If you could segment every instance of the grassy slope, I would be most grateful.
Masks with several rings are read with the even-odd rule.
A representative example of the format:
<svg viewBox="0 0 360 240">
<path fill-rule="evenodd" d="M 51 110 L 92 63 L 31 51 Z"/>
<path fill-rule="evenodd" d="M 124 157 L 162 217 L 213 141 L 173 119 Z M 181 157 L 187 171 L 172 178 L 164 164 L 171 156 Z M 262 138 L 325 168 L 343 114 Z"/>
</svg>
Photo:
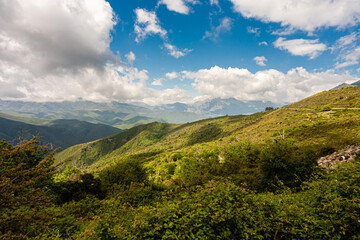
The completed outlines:
<svg viewBox="0 0 360 240">
<path fill-rule="evenodd" d="M 203 120 L 197 122 L 179 125 L 173 124 L 155 123 L 139 126 L 119 134 L 96 141 L 72 147 L 56 155 L 57 161 L 69 158 L 72 159 L 72 164 L 79 165 L 83 164 L 87 165 L 92 169 L 100 169 L 110 163 L 122 160 L 131 156 L 143 158 L 147 165 L 155 168 L 159 168 L 171 162 L 171 157 L 174 152 L 186 152 L 217 147 L 223 149 L 225 145 L 232 144 L 248 139 L 252 142 L 259 143 L 269 140 L 283 137 L 295 139 L 298 145 L 318 145 L 329 144 L 336 149 L 360 140 L 360 88 L 356 87 L 339 90 L 323 92 L 288 106 L 269 112 L 262 112 L 246 116 L 227 116 Z"/>
</svg>

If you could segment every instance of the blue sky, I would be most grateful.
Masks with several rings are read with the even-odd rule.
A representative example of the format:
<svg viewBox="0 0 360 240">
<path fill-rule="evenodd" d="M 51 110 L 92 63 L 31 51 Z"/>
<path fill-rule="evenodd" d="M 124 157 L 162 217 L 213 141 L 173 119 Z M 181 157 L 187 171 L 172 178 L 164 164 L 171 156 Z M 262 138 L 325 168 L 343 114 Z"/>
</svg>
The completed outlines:
<svg viewBox="0 0 360 240">
<path fill-rule="evenodd" d="M 360 0 L 208 0 L 108 0 L 76 0 L 42 0 L 26 1 L 14 0 L 3 3 L 0 8 L 0 99 L 40 101 L 84 100 L 101 101 L 142 102 L 149 104 L 157 104 L 177 102 L 193 102 L 201 99 L 234 97 L 242 101 L 253 100 L 272 101 L 278 103 L 292 102 L 333 87 L 343 82 L 359 81 L 360 71 Z"/>
</svg>

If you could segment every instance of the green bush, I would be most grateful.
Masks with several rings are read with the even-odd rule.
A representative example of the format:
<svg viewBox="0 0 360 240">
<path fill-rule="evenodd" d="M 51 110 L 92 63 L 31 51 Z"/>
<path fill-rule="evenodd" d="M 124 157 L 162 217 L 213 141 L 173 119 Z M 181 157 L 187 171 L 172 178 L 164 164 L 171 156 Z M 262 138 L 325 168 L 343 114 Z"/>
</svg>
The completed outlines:
<svg viewBox="0 0 360 240">
<path fill-rule="evenodd" d="M 330 111 L 333 109 L 329 106 L 325 106 L 321 108 L 321 111 Z"/>
<path fill-rule="evenodd" d="M 285 139 L 282 139 L 277 141 L 266 144 L 262 149 L 260 155 L 260 168 L 262 172 L 262 188 L 269 190 L 275 190 L 282 184 L 288 187 L 299 187 L 301 183 L 309 178 L 314 170 L 317 156 L 314 151 L 310 148 L 303 147 L 301 150 L 297 148 L 293 141 Z"/>
<path fill-rule="evenodd" d="M 105 198 L 105 192 L 102 185 L 100 178 L 94 178 L 93 174 L 86 173 L 84 174 L 80 174 L 78 180 L 71 180 L 59 181 L 52 184 L 50 188 L 51 188 L 53 192 L 57 195 L 57 203 L 63 203 L 75 200 L 78 201 L 87 197 L 92 196 L 96 197 L 100 199 Z"/>
<path fill-rule="evenodd" d="M 110 189 L 113 185 L 128 186 L 132 183 L 147 183 L 148 179 L 148 176 L 145 169 L 139 160 L 128 159 L 117 163 L 116 164 L 105 169 L 100 173 L 100 178 L 102 182 L 106 189 Z"/>
</svg>

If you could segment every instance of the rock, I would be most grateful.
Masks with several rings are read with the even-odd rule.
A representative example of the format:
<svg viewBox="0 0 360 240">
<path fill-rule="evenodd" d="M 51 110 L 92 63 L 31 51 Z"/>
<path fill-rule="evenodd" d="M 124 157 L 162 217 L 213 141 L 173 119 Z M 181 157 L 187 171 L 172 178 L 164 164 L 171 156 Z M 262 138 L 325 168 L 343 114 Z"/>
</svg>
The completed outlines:
<svg viewBox="0 0 360 240">
<path fill-rule="evenodd" d="M 360 155 L 360 143 L 357 144 L 348 146 L 338 152 L 335 152 L 327 156 L 319 158 L 317 162 L 319 166 L 326 168 L 333 168 L 340 164 L 352 161 L 353 160 L 359 155 Z"/>
</svg>

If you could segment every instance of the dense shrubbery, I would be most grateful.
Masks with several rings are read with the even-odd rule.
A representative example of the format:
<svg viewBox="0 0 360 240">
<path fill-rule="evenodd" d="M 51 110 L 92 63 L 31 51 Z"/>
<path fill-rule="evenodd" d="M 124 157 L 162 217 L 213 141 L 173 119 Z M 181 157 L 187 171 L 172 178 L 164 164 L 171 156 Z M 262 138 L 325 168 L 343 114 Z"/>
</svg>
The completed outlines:
<svg viewBox="0 0 360 240">
<path fill-rule="evenodd" d="M 330 171 L 315 171 L 315 159 L 328 149 L 311 147 L 299 148 L 290 139 L 254 145 L 248 141 L 210 150 L 183 152 L 175 152 L 170 157 L 171 163 L 165 168 L 175 184 L 166 187 L 150 181 L 145 168 L 139 159 L 129 159 L 104 169 L 97 176 L 69 166 L 63 173 L 54 175 L 54 169 L 51 165 L 53 156 L 33 141 L 16 146 L 1 141 L 0 190 L 1 213 L 0 218 L 0 238 L 7 239 L 36 238 L 43 239 L 215 239 L 358 239 L 360 235 L 360 186 L 360 161 L 358 160 Z"/>
<path fill-rule="evenodd" d="M 106 206 L 99 216 L 90 223 L 86 231 L 80 234 L 83 238 L 96 239 L 358 239 L 360 235 L 359 215 L 360 209 L 360 189 L 357 183 L 360 178 L 360 163 L 358 162 L 346 166 L 331 173 L 326 173 L 318 179 L 304 184 L 302 192 L 294 193 L 287 188 L 277 193 L 255 193 L 235 184 L 228 180 L 211 181 L 201 186 L 194 186 L 188 189 L 178 188 L 165 191 L 161 201 L 139 207 L 120 203 L 116 199 L 111 199 L 104 202 Z"/>
<path fill-rule="evenodd" d="M 217 146 L 211 150 L 203 150 L 198 153 L 190 152 L 181 154 L 176 152 L 171 158 L 176 159 L 177 171 L 174 171 L 174 176 L 173 180 L 181 186 L 187 186 L 201 185 L 212 179 L 226 178 L 230 177 L 234 183 L 238 185 L 245 184 L 251 189 L 261 191 L 270 191 L 277 190 L 280 184 L 292 188 L 299 187 L 301 183 L 309 178 L 316 168 L 316 159 L 323 154 L 323 149 L 316 149 L 313 147 L 306 147 L 298 148 L 292 140 L 282 139 L 277 141 L 269 142 L 265 144 L 253 144 L 248 141 L 230 145 L 226 145 L 222 151 Z"/>
<path fill-rule="evenodd" d="M 125 186 L 129 186 L 133 183 L 146 183 L 148 178 L 147 174 L 140 161 L 138 160 L 129 159 L 121 162 L 116 163 L 116 164 L 105 169 L 100 173 L 100 178 L 105 187 L 109 189 L 116 185 Z"/>
</svg>

